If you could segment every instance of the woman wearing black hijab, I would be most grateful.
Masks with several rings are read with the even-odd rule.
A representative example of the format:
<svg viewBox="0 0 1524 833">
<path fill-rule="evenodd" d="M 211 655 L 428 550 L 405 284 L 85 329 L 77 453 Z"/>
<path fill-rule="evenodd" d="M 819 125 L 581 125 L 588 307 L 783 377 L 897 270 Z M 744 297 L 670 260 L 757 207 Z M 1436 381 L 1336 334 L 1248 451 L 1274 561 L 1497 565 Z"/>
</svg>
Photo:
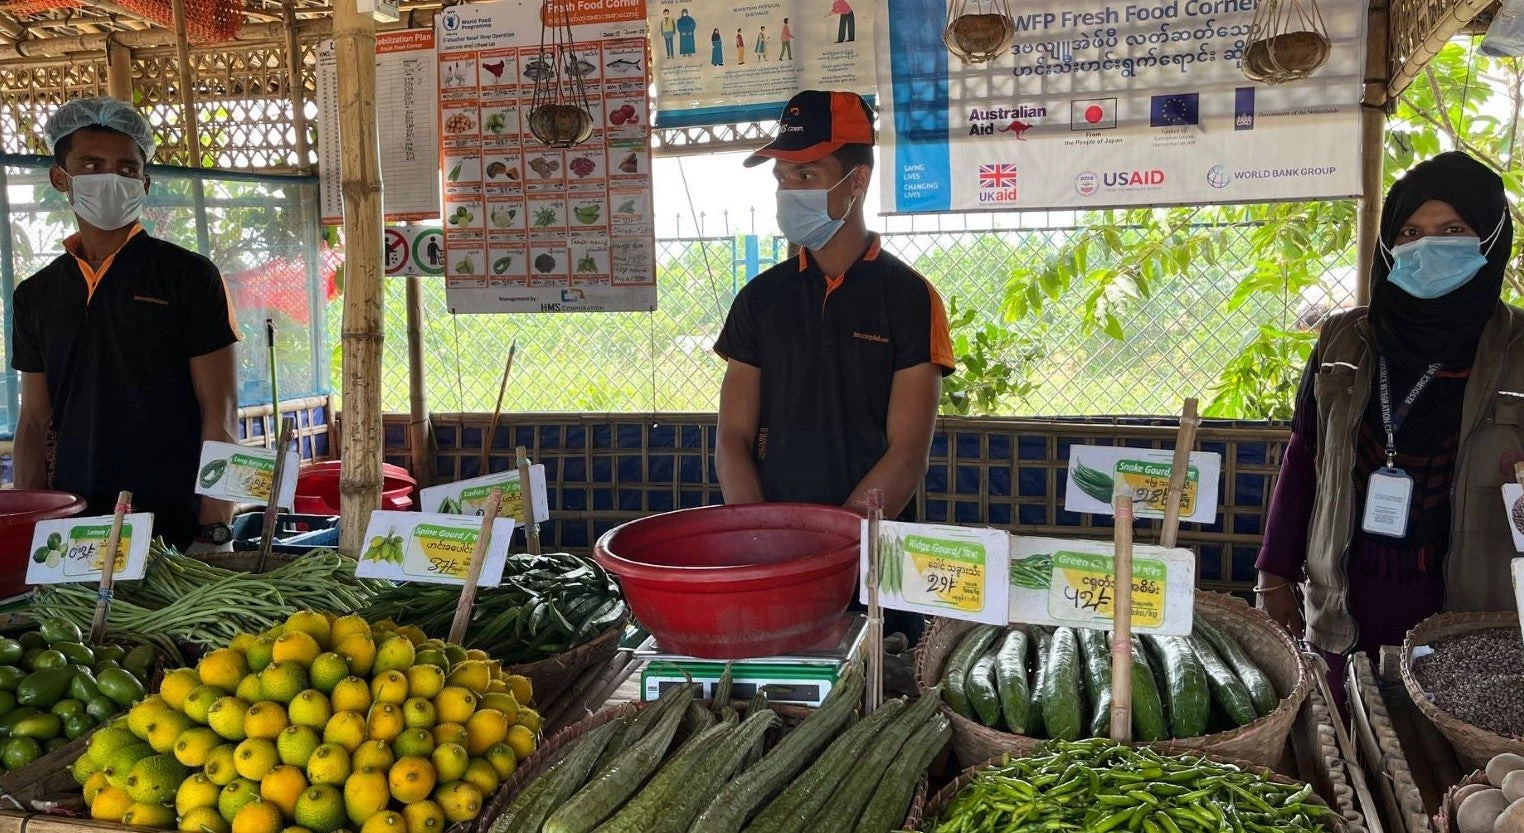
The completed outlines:
<svg viewBox="0 0 1524 833">
<path fill-rule="evenodd" d="M 1257 564 L 1259 603 L 1273 618 L 1323 652 L 1334 672 L 1335 691 L 1342 691 L 1343 655 L 1398 644 L 1418 621 L 1443 610 L 1505 610 L 1513 607 L 1509 560 L 1515 554 L 1500 491 L 1524 449 L 1524 313 L 1499 300 L 1514 235 L 1502 181 L 1495 173 L 1463 153 L 1445 153 L 1417 166 L 1393 186 L 1385 202 L 1369 307 L 1336 314 L 1325 322 L 1300 386 L 1290 440 L 1285 449 Z"/>
</svg>

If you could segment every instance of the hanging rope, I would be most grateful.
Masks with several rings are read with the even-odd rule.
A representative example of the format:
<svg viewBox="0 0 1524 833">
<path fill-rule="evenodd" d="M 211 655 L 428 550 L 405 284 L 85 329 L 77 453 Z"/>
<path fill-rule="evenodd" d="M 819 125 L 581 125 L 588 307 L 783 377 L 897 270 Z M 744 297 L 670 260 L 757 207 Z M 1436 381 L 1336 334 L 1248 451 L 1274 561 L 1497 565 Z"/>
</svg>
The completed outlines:
<svg viewBox="0 0 1524 833">
<path fill-rule="evenodd" d="M 1325 63 L 1331 53 L 1331 43 L 1317 0 L 1263 0 L 1255 13 L 1251 35 L 1242 60 L 1242 71 L 1248 79 L 1273 84 L 1281 84 L 1305 78 Z"/>
<path fill-rule="evenodd" d="M 973 0 L 975 12 L 969 13 L 970 0 L 955 0 L 949 8 L 947 25 L 944 31 L 943 39 L 949 51 L 962 59 L 965 64 L 983 63 L 998 58 L 1009 50 L 1014 38 L 1015 29 L 1009 6 L 1009 0 Z"/>
</svg>

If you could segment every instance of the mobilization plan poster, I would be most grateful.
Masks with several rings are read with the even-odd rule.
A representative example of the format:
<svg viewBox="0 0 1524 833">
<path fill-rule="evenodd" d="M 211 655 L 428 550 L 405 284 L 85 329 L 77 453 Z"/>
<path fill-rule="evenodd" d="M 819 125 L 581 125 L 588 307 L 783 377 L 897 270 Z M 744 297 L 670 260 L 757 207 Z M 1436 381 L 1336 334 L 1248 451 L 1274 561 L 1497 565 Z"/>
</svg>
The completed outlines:
<svg viewBox="0 0 1524 833">
<path fill-rule="evenodd" d="M 444 201 L 444 255 L 448 305 L 453 313 L 649 311 L 657 305 L 644 0 L 577 0 L 569 6 L 576 55 L 558 59 L 547 43 L 543 50 L 539 0 L 513 0 L 503 3 L 449 6 L 437 18 Z M 536 83 L 558 73 L 565 90 L 576 76 L 582 78 L 595 128 L 588 141 L 565 150 L 547 147 L 530 133 L 529 123 Z M 562 4 L 550 3 L 551 14 L 560 16 Z"/>
<path fill-rule="evenodd" d="M 719 0 L 651 0 L 649 25 L 658 102 L 657 124 L 663 128 L 684 127 L 775 119 L 788 99 L 802 89 L 850 90 L 871 98 L 875 90 L 874 31 L 882 0 L 765 0 L 741 4 Z"/>
<path fill-rule="evenodd" d="M 1366 4 L 1361 0 L 1325 0 L 1320 6 L 1332 46 L 1327 62 L 1303 80 L 1275 86 L 1250 81 L 1241 68 L 1257 4 L 1255 0 L 1028 0 L 1012 6 L 1017 35 L 1010 53 L 986 64 L 965 65 L 944 47 L 940 22 L 946 19 L 949 0 L 889 0 L 878 34 L 883 190 L 885 212 L 1060 209 L 1248 202 L 1352 197 L 1360 194 L 1359 108 L 1365 63 Z"/>
</svg>

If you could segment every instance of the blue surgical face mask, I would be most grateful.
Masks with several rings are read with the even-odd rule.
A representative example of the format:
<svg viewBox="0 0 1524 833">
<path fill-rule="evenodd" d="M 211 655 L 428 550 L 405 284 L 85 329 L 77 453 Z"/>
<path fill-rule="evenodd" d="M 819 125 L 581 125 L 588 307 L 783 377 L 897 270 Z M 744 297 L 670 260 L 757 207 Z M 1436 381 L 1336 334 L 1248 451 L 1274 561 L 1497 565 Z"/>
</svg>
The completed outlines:
<svg viewBox="0 0 1524 833">
<path fill-rule="evenodd" d="M 841 219 L 832 218 L 829 213 L 828 202 L 830 192 L 843 183 L 855 172 L 855 168 L 828 189 L 789 190 L 781 189 L 777 192 L 777 220 L 780 229 L 790 242 L 811 251 L 817 251 L 825 246 L 844 225 L 846 215 L 850 213 L 853 204 L 849 203 Z"/>
<path fill-rule="evenodd" d="M 1487 263 L 1491 248 L 1501 235 L 1503 220 L 1486 240 L 1472 236 L 1456 237 L 1427 237 L 1389 249 L 1382 247 L 1390 266 L 1388 281 L 1413 297 L 1426 300 L 1442 297 L 1455 291 L 1473 279 Z"/>
</svg>

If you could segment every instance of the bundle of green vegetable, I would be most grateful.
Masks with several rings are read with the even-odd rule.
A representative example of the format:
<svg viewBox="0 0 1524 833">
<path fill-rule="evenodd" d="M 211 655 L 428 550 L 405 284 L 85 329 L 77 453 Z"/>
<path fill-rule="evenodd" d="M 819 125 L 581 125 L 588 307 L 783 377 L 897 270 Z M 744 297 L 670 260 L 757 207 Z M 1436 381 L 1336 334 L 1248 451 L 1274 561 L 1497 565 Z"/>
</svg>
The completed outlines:
<svg viewBox="0 0 1524 833">
<path fill-rule="evenodd" d="M 546 658 L 591 640 L 627 615 L 620 590 L 610 575 L 592 560 L 565 553 L 509 556 L 500 586 L 479 589 L 464 646 L 479 649 L 505 663 L 522 663 Z M 416 625 L 431 637 L 445 638 L 450 629 L 459 597 L 458 586 L 404 584 L 389 589 L 372 601 L 367 614 L 376 619 L 390 618 L 400 624 Z"/>
<path fill-rule="evenodd" d="M 1105 737 L 1109 734 L 1111 703 L 1111 660 L 1109 639 L 1102 631 L 1015 627 L 1003 629 L 984 624 L 969 631 L 948 658 L 942 678 L 944 700 L 955 712 L 984 725 L 1022 735 L 1072 741 L 1085 737 Z M 1194 737 L 1242 726 L 1272 712 L 1280 701 L 1270 680 L 1233 638 L 1198 616 L 1192 637 L 1144 636 L 1133 639 L 1133 737 L 1144 742 Z"/>
<path fill-rule="evenodd" d="M 860 667 L 851 666 L 819 709 L 774 743 L 768 742 L 780 721 L 759 696 L 740 715 L 717 696 L 718 716 L 695 703 L 692 683 L 671 687 L 658 702 L 632 716 L 605 724 L 579 738 L 560 761 L 526 785 L 489 829 L 489 833 L 795 833 L 822 831 L 838 833 L 885 833 L 898 828 L 910 804 L 917 781 L 951 736 L 947 720 L 935 712 L 936 694 L 911 704 L 895 699 L 861 721 L 854 722 L 864 688 Z"/>
<path fill-rule="evenodd" d="M 389 583 L 354 578 L 355 562 L 330 550 L 316 550 L 268 573 L 254 574 L 233 571 L 186 557 L 157 539 L 152 546 L 143 580 L 117 582 L 106 628 L 112 641 L 152 644 L 174 657 L 180 657 L 178 639 L 210 648 L 226 646 L 238 633 L 262 633 L 301 609 L 347 614 L 367 607 L 371 598 Z M 97 599 L 97 588 L 80 584 L 57 584 L 38 589 L 25 615 L 37 620 L 64 618 L 83 628 L 90 627 Z"/>
<path fill-rule="evenodd" d="M 1164 756 L 1147 749 L 1133 749 L 1098 739 L 1075 742 L 1051 742 L 1037 754 L 976 772 L 927 830 L 931 833 L 1014 833 L 1018 831 L 1141 831 L 1145 833 L 1182 833 L 1227 831 L 1261 833 L 1290 833 L 1294 831 L 1321 831 L 1332 810 L 1312 800 L 1312 786 L 1286 783 L 1202 758 Z"/>
</svg>

